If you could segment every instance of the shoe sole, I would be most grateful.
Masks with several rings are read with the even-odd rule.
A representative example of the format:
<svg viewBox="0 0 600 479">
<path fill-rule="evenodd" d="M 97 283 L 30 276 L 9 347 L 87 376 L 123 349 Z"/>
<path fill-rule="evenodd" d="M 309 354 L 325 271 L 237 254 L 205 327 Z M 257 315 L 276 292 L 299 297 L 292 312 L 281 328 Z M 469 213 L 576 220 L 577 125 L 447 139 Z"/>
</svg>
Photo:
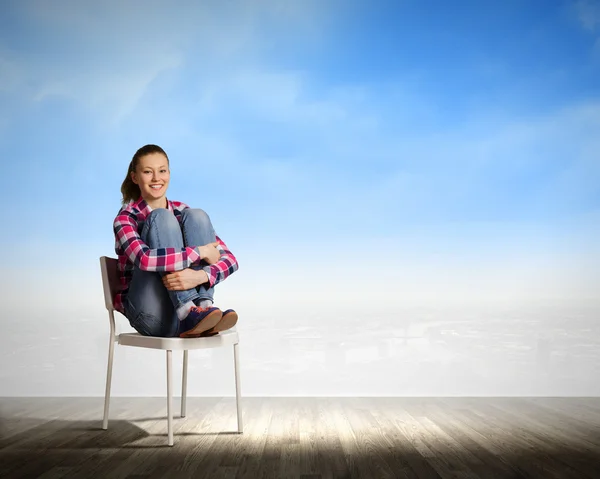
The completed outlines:
<svg viewBox="0 0 600 479">
<path fill-rule="evenodd" d="M 218 324 L 222 317 L 222 311 L 218 310 L 215 310 L 210 313 L 201 321 L 193 328 L 185 332 L 180 334 L 180 338 L 185 338 L 197 336 L 213 328 Z"/>
<path fill-rule="evenodd" d="M 230 329 L 235 326 L 238 320 L 238 316 L 235 311 L 225 315 L 221 319 L 211 330 L 207 331 L 208 334 L 213 332 L 217 333 Z"/>
</svg>

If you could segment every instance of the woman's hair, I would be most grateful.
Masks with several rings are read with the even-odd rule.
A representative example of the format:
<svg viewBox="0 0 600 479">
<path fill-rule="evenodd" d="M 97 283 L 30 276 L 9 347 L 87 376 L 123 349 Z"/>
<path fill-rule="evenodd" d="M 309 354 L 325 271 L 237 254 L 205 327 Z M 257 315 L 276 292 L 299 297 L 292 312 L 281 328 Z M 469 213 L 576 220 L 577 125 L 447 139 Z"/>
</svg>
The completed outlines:
<svg viewBox="0 0 600 479">
<path fill-rule="evenodd" d="M 166 153 L 160 146 L 149 144 L 137 150 L 132 159 L 129 165 L 127 173 L 121 187 L 122 199 L 122 204 L 125 205 L 130 202 L 138 200 L 141 194 L 141 191 L 138 185 L 134 183 L 131 177 L 131 173 L 136 171 L 140 159 L 145 156 L 154 153 L 159 153 L 163 155 L 167 158 L 167 162 L 170 162 Z"/>
</svg>

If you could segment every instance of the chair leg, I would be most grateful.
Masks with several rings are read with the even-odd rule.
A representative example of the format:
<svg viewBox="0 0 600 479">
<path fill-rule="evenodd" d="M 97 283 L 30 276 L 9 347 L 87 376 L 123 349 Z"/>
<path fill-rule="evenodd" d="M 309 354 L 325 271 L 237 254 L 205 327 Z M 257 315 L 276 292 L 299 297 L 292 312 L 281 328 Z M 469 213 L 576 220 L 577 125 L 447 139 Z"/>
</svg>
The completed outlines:
<svg viewBox="0 0 600 479">
<path fill-rule="evenodd" d="M 168 433 L 168 445 L 173 447 L 173 435 L 172 412 L 172 354 L 172 350 L 167 350 L 167 411 Z"/>
<path fill-rule="evenodd" d="M 236 397 L 237 418 L 238 428 L 238 432 L 241 433 L 243 432 L 242 416 L 241 401 L 241 386 L 239 366 L 239 349 L 238 351 L 239 344 L 237 343 L 233 345 L 234 351 L 234 367 L 235 375 Z"/>
<path fill-rule="evenodd" d="M 104 413 L 102 429 L 106 430 L 108 426 L 108 421 L 109 407 L 111 387 L 112 376 L 113 360 L 114 352 L 115 336 L 113 331 L 111 331 L 110 338 L 108 360 L 107 369 L 106 386 L 105 390 Z"/>
<path fill-rule="evenodd" d="M 183 355 L 183 363 L 182 386 L 181 409 L 181 417 L 186 417 L 186 407 L 187 385 L 187 379 L 188 357 L 188 350 L 184 350 Z"/>
</svg>

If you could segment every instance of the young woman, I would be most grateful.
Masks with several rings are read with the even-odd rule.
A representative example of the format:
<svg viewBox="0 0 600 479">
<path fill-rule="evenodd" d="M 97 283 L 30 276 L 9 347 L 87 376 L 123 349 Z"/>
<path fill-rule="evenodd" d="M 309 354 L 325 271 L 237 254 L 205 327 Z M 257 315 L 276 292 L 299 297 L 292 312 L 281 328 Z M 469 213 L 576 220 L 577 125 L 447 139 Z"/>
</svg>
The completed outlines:
<svg viewBox="0 0 600 479">
<path fill-rule="evenodd" d="M 146 145 L 138 150 L 133 157 L 121 188 L 123 205 L 113 224 L 120 277 L 121 289 L 115 298 L 115 308 L 126 316 L 134 329 L 144 335 L 167 337 L 184 337 L 211 336 L 234 326 L 238 319 L 237 313 L 230 309 L 223 312 L 213 305 L 214 287 L 238 269 L 237 259 L 216 234 L 207 213 L 200 209 L 192 209 L 183 203 L 166 199 L 166 193 L 170 179 L 169 160 L 164 150 L 156 145 Z"/>
</svg>

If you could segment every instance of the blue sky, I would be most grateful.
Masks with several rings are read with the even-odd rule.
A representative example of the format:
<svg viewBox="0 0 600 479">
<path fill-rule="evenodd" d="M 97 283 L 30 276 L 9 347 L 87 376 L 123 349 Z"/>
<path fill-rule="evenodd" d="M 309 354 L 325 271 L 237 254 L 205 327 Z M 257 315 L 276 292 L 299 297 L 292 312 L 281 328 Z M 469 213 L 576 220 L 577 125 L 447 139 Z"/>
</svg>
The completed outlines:
<svg viewBox="0 0 600 479">
<path fill-rule="evenodd" d="M 11 206 L 5 225 L 35 216 L 22 233 L 22 244 L 54 245 L 64 256 L 91 257 L 113 253 L 111 223 L 120 205 L 119 188 L 132 154 L 145 143 L 158 143 L 170 154 L 172 175 L 170 197 L 209 211 L 219 234 L 252 266 L 274 251 L 293 252 L 300 268 L 309 250 L 311 261 L 335 248 L 331 261 L 343 270 L 345 258 L 360 258 L 360 269 L 371 259 L 411 257 L 415 262 L 440 252 L 449 260 L 466 251 L 489 256 L 500 246 L 523 260 L 544 251 L 550 258 L 563 254 L 575 275 L 582 255 L 599 254 L 593 239 L 600 229 L 600 2 L 595 0 L 565 1 L 448 2 L 442 1 L 249 1 L 164 2 L 2 2 L 0 20 L 0 152 Z M 14 243 L 14 235 L 1 240 Z"/>
</svg>

